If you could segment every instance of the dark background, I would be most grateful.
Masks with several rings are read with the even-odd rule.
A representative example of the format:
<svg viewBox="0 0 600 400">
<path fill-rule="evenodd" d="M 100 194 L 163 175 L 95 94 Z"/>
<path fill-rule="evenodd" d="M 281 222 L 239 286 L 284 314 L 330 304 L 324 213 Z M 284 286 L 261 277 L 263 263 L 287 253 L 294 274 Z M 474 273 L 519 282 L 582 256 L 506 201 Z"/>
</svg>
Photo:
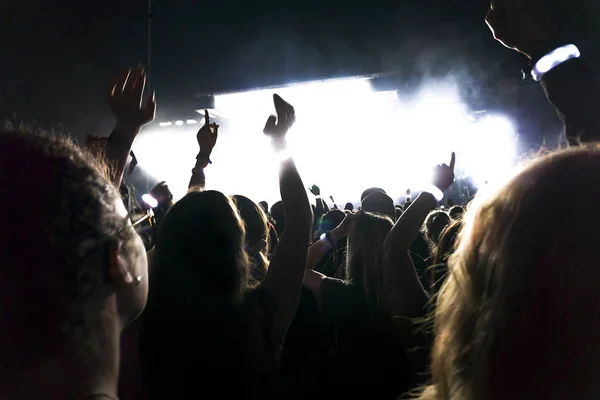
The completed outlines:
<svg viewBox="0 0 600 400">
<path fill-rule="evenodd" d="M 488 2 L 483 0 L 377 0 L 365 1 L 351 0 L 257 1 L 229 0 L 215 1 L 153 0 L 151 83 L 156 91 L 161 112 L 172 113 L 195 106 L 194 94 L 246 89 L 289 82 L 370 73 L 393 73 L 396 86 L 409 90 L 429 76 L 454 75 L 463 78 L 465 92 L 478 108 L 488 108 L 498 76 L 506 77 L 510 81 L 519 81 L 523 59 L 494 41 L 483 21 Z M 148 2 L 144 0 L 94 0 L 80 1 L 58 0 L 0 0 L 0 44 L 3 55 L 0 62 L 0 115 L 51 123 L 62 123 L 77 135 L 90 131 L 109 133 L 112 121 L 103 98 L 107 83 L 124 67 L 147 62 L 147 19 Z M 520 83 L 519 106 L 527 116 L 538 115 L 555 123 L 552 110 L 546 103 L 540 88 L 534 83 Z M 543 136 L 539 126 L 528 129 L 531 140 L 537 143 Z"/>
</svg>

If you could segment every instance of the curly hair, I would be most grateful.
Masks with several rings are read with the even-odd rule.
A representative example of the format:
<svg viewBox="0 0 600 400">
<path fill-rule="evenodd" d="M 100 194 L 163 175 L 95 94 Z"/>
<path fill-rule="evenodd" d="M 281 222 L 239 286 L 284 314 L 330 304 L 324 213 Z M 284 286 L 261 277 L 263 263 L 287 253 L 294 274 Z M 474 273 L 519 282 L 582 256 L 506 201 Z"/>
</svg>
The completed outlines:
<svg viewBox="0 0 600 400">
<path fill-rule="evenodd" d="M 20 343 L 43 352 L 48 352 L 59 335 L 85 325 L 91 297 L 96 295 L 98 285 L 105 282 L 107 273 L 102 267 L 106 265 L 107 249 L 111 239 L 119 237 L 126 239 L 135 234 L 132 229 L 126 229 L 128 223 L 114 211 L 120 197 L 117 190 L 104 176 L 105 166 L 67 138 L 43 133 L 0 132 L 0 185 L 4 192 L 0 199 L 0 300 L 3 309 L 0 315 L 0 348 L 3 352 L 14 343 Z M 30 340 L 40 332 L 47 340 Z"/>
</svg>

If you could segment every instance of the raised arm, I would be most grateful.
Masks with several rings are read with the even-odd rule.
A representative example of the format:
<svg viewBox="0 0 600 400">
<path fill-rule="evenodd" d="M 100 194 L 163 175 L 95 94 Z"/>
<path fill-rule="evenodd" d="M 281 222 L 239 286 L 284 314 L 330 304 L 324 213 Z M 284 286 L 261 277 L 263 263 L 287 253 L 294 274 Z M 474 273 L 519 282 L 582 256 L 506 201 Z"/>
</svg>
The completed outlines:
<svg viewBox="0 0 600 400">
<path fill-rule="evenodd" d="M 204 124 L 197 133 L 197 139 L 199 147 L 199 152 L 196 158 L 196 163 L 192 171 L 192 175 L 188 187 L 190 191 L 204 190 L 205 186 L 205 178 L 204 169 L 212 162 L 210 158 L 213 149 L 216 144 L 218 137 L 218 131 L 219 125 L 210 122 L 208 110 L 205 110 L 205 115 Z"/>
<path fill-rule="evenodd" d="M 155 116 L 156 106 L 155 94 L 149 95 L 144 102 L 143 97 L 146 80 L 145 72 L 141 67 L 125 71 L 120 78 L 114 81 L 109 87 L 107 103 L 116 119 L 116 126 L 108 139 L 104 150 L 105 156 L 111 167 L 111 180 L 118 188 L 123 178 L 124 171 L 134 140 L 140 132 L 142 127 L 153 120 Z"/>
<path fill-rule="evenodd" d="M 438 197 L 445 190 L 452 185 L 454 178 L 455 155 L 453 152 L 450 165 L 438 165 L 435 170 L 432 190 L 421 193 L 417 198 L 404 212 L 387 236 L 384 245 L 384 251 L 385 259 L 383 272 L 384 276 L 384 288 L 388 311 L 394 316 L 417 317 L 422 315 L 423 309 L 429 299 L 427 292 L 422 286 L 409 254 L 409 250 L 430 211 L 436 207 L 438 199 L 432 193 L 437 192 Z"/>
<path fill-rule="evenodd" d="M 307 270 L 313 270 L 321 258 L 331 249 L 335 247 L 340 240 L 348 236 L 355 220 L 356 214 L 347 215 L 341 223 L 330 232 L 323 234 L 321 238 L 311 245 L 308 252 L 306 267 Z"/>
<path fill-rule="evenodd" d="M 549 1 L 544 0 L 492 0 L 485 20 L 494 35 L 495 39 L 505 46 L 524 55 L 529 59 L 533 77 L 540 81 L 550 103 L 554 105 L 565 126 L 566 137 L 570 144 L 600 140 L 600 116 L 597 111 L 597 105 L 600 101 L 600 75 L 598 71 L 599 60 L 597 23 L 598 15 L 597 2 L 584 0 Z"/>
<path fill-rule="evenodd" d="M 271 137 L 274 146 L 281 156 L 279 182 L 286 223 L 285 228 L 275 249 L 267 274 L 259 288 L 272 294 L 275 304 L 275 313 L 272 320 L 271 332 L 273 340 L 277 343 L 281 343 L 297 309 L 305 268 L 312 226 L 312 210 L 303 183 L 292 158 L 286 155 L 285 139 L 287 132 L 294 122 L 295 116 L 293 107 L 274 94 L 274 100 L 277 113 L 277 124 L 275 117 L 271 116 L 268 120 L 264 131 L 266 135 Z"/>
</svg>

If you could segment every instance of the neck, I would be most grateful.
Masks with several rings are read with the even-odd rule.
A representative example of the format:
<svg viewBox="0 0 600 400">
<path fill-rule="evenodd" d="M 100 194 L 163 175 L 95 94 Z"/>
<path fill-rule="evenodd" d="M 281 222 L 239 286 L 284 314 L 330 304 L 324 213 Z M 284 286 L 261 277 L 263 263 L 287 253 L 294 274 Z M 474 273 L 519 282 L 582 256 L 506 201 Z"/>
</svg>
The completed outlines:
<svg viewBox="0 0 600 400">
<path fill-rule="evenodd" d="M 116 399 L 119 373 L 120 324 L 117 318 L 112 318 L 115 314 L 104 312 L 102 316 L 87 324 L 85 331 L 69 334 L 65 336 L 54 356 L 37 362 L 9 359 L 1 360 L 0 371 L 0 400 L 19 398 L 35 400 L 52 398 L 71 399 Z"/>
</svg>

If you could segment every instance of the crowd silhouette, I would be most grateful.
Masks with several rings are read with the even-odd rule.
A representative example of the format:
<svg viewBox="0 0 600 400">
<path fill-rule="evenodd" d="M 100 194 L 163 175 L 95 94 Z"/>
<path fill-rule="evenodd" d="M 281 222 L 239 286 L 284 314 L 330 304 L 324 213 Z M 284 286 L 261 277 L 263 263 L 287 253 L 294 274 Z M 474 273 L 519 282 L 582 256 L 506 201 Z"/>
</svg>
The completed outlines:
<svg viewBox="0 0 600 400">
<path fill-rule="evenodd" d="M 108 87 L 107 101 L 117 123 L 109 137 L 89 137 L 83 146 L 55 133 L 6 130 L 0 134 L 0 186 L 6 191 L 0 202 L 0 399 L 105 399 L 248 398 L 299 399 L 332 398 L 474 400 L 487 399 L 596 399 L 600 397 L 600 316 L 600 288 L 596 280 L 598 186 L 600 121 L 596 109 L 600 93 L 591 61 L 580 44 L 584 30 L 568 36 L 574 19 L 558 30 L 556 14 L 532 12 L 538 0 L 498 0 L 491 3 L 486 20 L 497 41 L 529 58 L 533 77 L 541 82 L 548 98 L 563 119 L 571 147 L 536 157 L 497 190 L 479 194 L 467 204 L 457 204 L 443 195 L 454 183 L 455 153 L 436 166 L 426 189 L 400 206 L 381 188 L 363 188 L 359 208 L 349 202 L 340 210 L 333 199 L 323 199 L 317 184 L 308 189 L 317 199 L 313 205 L 285 141 L 296 120 L 294 107 L 276 94 L 273 98 L 275 113 L 267 119 L 263 134 L 269 137 L 278 160 L 281 201 L 274 204 L 211 190 L 205 172 L 218 141 L 219 127 L 207 113 L 197 134 L 198 152 L 186 196 L 175 202 L 166 181 L 149 192 L 154 204 L 138 200 L 134 189 L 122 183 L 130 162 L 132 145 L 144 126 L 154 120 L 157 104 L 156 95 L 145 96 L 146 73 L 142 67 L 127 70 Z M 577 1 L 558 9 L 572 17 L 583 3 Z"/>
</svg>

